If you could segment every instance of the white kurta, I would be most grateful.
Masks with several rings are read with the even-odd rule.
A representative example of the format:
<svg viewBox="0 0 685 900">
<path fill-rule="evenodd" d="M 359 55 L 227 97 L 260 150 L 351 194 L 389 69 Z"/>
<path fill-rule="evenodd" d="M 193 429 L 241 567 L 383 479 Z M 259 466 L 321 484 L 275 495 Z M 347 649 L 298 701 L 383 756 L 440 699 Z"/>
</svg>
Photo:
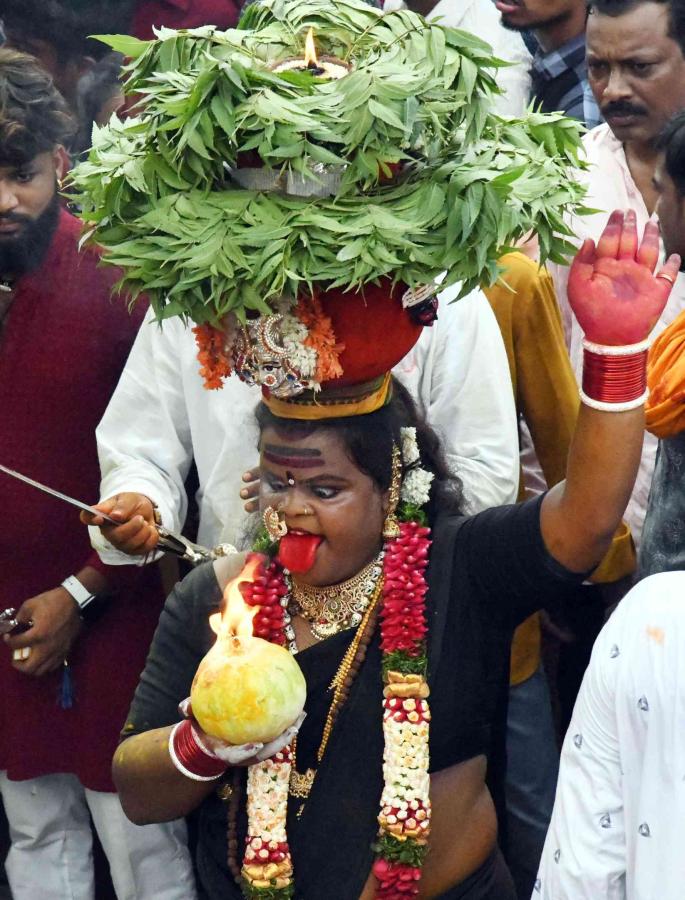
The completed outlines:
<svg viewBox="0 0 685 900">
<path fill-rule="evenodd" d="M 532 900 L 682 900 L 685 895 L 685 855 L 683 841 L 685 830 L 685 572 L 659 573 L 640 582 L 623 600 L 598 637 L 577 700 L 563 748 L 555 805 Z"/>
<path fill-rule="evenodd" d="M 578 246 L 587 238 L 598 240 L 607 221 L 608 214 L 615 209 L 632 209 L 636 212 L 638 230 L 641 236 L 650 215 L 629 170 L 622 143 L 615 138 L 608 125 L 603 124 L 586 134 L 583 139 L 590 170 L 576 173 L 578 180 L 589 188 L 584 205 L 604 212 L 580 218 L 573 218 L 569 224 Z M 631 529 L 634 541 L 639 542 L 646 511 L 656 455 L 657 439 L 646 431 L 641 462 L 633 492 L 624 517 Z M 569 307 L 567 293 L 569 267 L 549 264 L 548 268 L 553 278 L 562 314 L 572 365 L 579 381 L 582 375 L 582 349 L 583 331 Z M 680 272 L 664 310 L 653 332 L 653 338 L 666 328 L 685 307 L 685 276 Z"/>
<path fill-rule="evenodd" d="M 253 414 L 261 395 L 232 375 L 219 391 L 205 391 L 199 376 L 194 335 L 175 317 L 160 327 L 148 319 L 141 328 L 117 388 L 96 433 L 102 473 L 101 499 L 129 490 L 142 493 L 157 502 L 165 525 L 175 531 L 182 527 L 188 508 L 183 484 L 194 456 L 200 483 L 197 499 L 200 515 L 198 542 L 213 547 L 220 539 L 240 544 L 247 519 L 239 495 L 241 473 L 257 464 L 257 431 Z M 515 501 L 518 482 L 518 447 L 516 420 L 506 355 L 496 321 L 484 295 L 479 290 L 451 306 L 447 301 L 457 293 L 455 288 L 442 292 L 438 322 L 424 330 L 415 348 L 394 370 L 443 439 L 449 464 L 461 477 L 474 510 Z M 91 540 L 103 559 L 110 564 L 130 564 L 131 558 L 114 550 L 96 529 L 91 529 Z"/>
</svg>

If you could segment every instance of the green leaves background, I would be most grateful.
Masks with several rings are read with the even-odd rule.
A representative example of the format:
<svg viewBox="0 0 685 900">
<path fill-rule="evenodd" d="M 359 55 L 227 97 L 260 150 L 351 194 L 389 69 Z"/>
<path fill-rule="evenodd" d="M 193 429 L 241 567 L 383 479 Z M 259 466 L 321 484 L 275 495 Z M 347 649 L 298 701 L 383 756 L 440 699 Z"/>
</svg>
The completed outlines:
<svg viewBox="0 0 685 900">
<path fill-rule="evenodd" d="M 445 284 L 462 281 L 462 293 L 497 277 L 497 258 L 517 239 L 535 229 L 544 258 L 562 259 L 566 249 L 563 212 L 579 207 L 583 196 L 571 173 L 580 163 L 578 125 L 562 117 L 531 112 L 521 120 L 505 120 L 490 114 L 498 65 L 487 45 L 467 33 L 433 24 L 406 10 L 383 15 L 359 0 L 264 0 L 247 8 L 237 29 L 221 32 L 209 27 L 183 32 L 160 29 L 158 41 L 144 42 L 128 37 L 103 37 L 109 45 L 131 57 L 125 90 L 137 97 L 136 116 L 95 130 L 89 158 L 74 169 L 72 178 L 90 237 L 108 249 L 107 261 L 125 268 L 123 283 L 133 296 L 146 292 L 159 318 L 182 314 L 198 322 L 217 322 L 226 312 L 267 311 L 269 299 L 324 283 L 355 289 L 386 276 L 412 285 L 423 284 L 447 269 Z M 342 176 L 336 195 L 320 199 L 244 190 L 231 181 L 231 170 L 246 162 L 315 178 L 317 163 L 336 168 Z M 307 72 L 272 72 L 273 62 L 302 54 L 305 33 L 313 25 L 318 51 L 347 61 L 353 70 L 340 81 L 325 81 Z M 403 168 L 395 180 L 388 180 L 398 162 Z"/>
</svg>

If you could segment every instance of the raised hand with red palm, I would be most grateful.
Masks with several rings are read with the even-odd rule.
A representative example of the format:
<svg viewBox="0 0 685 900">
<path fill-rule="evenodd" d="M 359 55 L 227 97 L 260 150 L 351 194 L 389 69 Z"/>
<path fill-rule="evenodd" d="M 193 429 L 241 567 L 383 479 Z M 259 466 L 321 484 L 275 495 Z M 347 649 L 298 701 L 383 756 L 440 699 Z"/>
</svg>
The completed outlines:
<svg viewBox="0 0 685 900">
<path fill-rule="evenodd" d="M 680 257 L 672 254 L 657 274 L 653 274 L 659 257 L 659 232 L 656 223 L 649 221 L 646 226 L 642 243 L 638 244 L 635 212 L 630 210 L 625 214 L 617 209 L 612 213 L 596 247 L 593 240 L 589 239 L 584 242 L 572 264 L 569 276 L 568 290 L 569 302 L 588 341 L 605 346 L 634 345 L 646 339 L 655 325 L 667 301 L 680 266 Z"/>
</svg>

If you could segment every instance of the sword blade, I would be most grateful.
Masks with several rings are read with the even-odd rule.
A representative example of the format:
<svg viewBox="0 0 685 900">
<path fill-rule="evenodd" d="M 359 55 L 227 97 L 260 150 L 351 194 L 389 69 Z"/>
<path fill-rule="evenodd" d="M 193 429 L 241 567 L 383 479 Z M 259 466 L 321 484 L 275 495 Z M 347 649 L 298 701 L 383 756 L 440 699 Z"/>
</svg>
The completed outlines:
<svg viewBox="0 0 685 900">
<path fill-rule="evenodd" d="M 79 509 L 94 515 L 102 517 L 106 522 L 116 525 L 120 525 L 121 523 L 100 512 L 93 507 L 85 503 L 47 486 L 19 472 L 0 464 L 0 471 L 33 487 L 39 490 L 65 502 Z"/>
</svg>

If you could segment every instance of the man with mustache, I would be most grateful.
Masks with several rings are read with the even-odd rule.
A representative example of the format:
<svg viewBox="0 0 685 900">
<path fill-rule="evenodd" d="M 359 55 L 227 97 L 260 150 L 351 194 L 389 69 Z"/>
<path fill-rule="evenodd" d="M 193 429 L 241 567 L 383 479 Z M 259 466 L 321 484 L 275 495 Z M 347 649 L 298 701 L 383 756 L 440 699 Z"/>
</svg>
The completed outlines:
<svg viewBox="0 0 685 900">
<path fill-rule="evenodd" d="M 0 611 L 13 607 L 22 630 L 4 634 L 0 655 L 0 795 L 9 821 L 11 845 L 6 864 L 13 900 L 94 900 L 91 817 L 110 863 L 113 882 L 119 899 L 193 900 L 196 891 L 182 822 L 141 829 L 128 823 L 110 778 L 110 760 L 164 600 L 157 568 L 106 567 L 92 551 L 76 515 L 66 506 L 2 474 L 0 483 L 4 522 L 0 531 Z M 124 299 L 110 299 L 116 272 L 100 268 L 97 251 L 79 252 L 80 223 L 59 206 L 58 181 L 63 173 L 63 146 L 74 128 L 65 103 L 36 59 L 12 50 L 0 49 L 0 444 L 0 462 L 76 496 L 93 496 L 100 481 L 94 431 L 123 367 L 142 314 L 130 318 Z"/>
<path fill-rule="evenodd" d="M 587 58 L 590 85 L 606 123 L 592 130 L 584 139 L 589 168 L 580 175 L 588 190 L 586 205 L 597 210 L 633 209 L 640 232 L 655 210 L 657 195 L 653 179 L 658 156 L 657 141 L 660 133 L 674 113 L 685 107 L 685 0 L 592 0 L 587 25 Z M 637 543 L 640 539 L 654 466 L 656 439 L 647 434 L 635 488 L 625 516 Z M 567 291 L 568 268 L 552 265 L 551 269 L 561 307 L 573 367 L 578 378 L 581 371 L 583 332 L 568 306 Z M 680 274 L 655 331 L 659 334 L 685 307 L 685 280 Z M 587 214 L 570 222 L 571 231 L 579 243 L 588 238 L 599 239 L 604 218 L 603 214 Z"/>
</svg>

